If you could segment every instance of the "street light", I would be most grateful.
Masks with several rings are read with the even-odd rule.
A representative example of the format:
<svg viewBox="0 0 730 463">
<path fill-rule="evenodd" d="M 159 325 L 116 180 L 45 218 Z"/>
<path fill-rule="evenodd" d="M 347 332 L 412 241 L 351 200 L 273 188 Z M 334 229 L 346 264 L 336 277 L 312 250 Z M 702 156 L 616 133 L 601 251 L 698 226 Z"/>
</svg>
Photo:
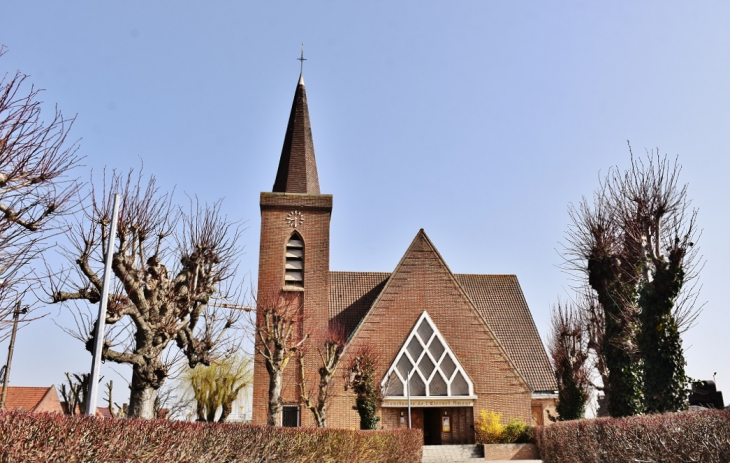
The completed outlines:
<svg viewBox="0 0 730 463">
<path fill-rule="evenodd" d="M 409 372 L 407 376 L 406 383 L 407 396 L 408 408 L 408 429 L 411 429 L 411 411 L 410 388 L 410 380 L 412 376 L 415 371 L 415 367 L 413 367 Z"/>
<path fill-rule="evenodd" d="M 19 315 L 28 313 L 28 306 L 21 307 L 21 302 L 17 301 L 16 308 L 13 312 L 13 324 L 6 366 L 3 367 L 3 384 L 2 395 L 0 398 L 0 410 L 5 408 L 5 404 L 7 395 L 10 370 L 12 359 L 18 323 Z"/>
</svg>

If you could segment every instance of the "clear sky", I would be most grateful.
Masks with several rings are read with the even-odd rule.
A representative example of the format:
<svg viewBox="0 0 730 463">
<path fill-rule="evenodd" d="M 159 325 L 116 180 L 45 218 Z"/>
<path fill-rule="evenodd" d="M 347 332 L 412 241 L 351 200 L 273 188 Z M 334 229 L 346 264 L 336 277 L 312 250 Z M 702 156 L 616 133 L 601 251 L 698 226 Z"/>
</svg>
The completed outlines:
<svg viewBox="0 0 730 463">
<path fill-rule="evenodd" d="M 418 230 L 423 227 L 455 273 L 516 273 L 543 338 L 547 335 L 550 304 L 570 296 L 571 278 L 560 270 L 560 250 L 569 221 L 566 207 L 596 189 L 600 172 L 628 164 L 627 139 L 638 154 L 657 147 L 662 154 L 678 155 L 703 234 L 699 242 L 706 264 L 701 275 L 703 312 L 695 328 L 684 335 L 688 375 L 709 380 L 716 371 L 718 386 L 730 397 L 727 285 L 730 248 L 728 243 L 730 88 L 730 3 L 650 1 L 583 2 L 493 1 L 241 2 L 0 0 L 3 18 L 0 40 L 9 50 L 0 60 L 0 72 L 24 71 L 44 92 L 43 100 L 78 118 L 71 136 L 79 139 L 85 166 L 77 172 L 86 180 L 91 169 L 143 167 L 184 204 L 186 192 L 211 202 L 222 197 L 228 217 L 248 222 L 239 270 L 256 279 L 259 229 L 259 191 L 271 191 L 298 74 L 300 43 L 305 43 L 305 77 L 322 192 L 335 195 L 331 234 L 332 270 L 392 271 Z M 11 385 L 60 385 L 65 373 L 88 370 L 91 356 L 54 324 L 69 325 L 68 315 L 51 306 L 48 317 L 19 331 Z M 107 362 L 101 373 L 122 384 Z M 115 391 L 117 402 L 126 401 L 124 387 Z"/>
</svg>

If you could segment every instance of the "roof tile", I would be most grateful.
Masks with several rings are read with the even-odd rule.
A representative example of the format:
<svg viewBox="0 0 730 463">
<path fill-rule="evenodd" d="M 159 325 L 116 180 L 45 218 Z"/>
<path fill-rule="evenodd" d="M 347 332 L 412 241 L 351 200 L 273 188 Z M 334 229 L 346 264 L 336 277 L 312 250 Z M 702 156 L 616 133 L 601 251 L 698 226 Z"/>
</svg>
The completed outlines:
<svg viewBox="0 0 730 463">
<path fill-rule="evenodd" d="M 10 386 L 8 389 L 5 406 L 6 409 L 16 409 L 28 411 L 32 411 L 37 407 L 48 391 L 50 387 L 22 387 Z M 0 386 L 0 394 L 3 388 Z"/>
</svg>

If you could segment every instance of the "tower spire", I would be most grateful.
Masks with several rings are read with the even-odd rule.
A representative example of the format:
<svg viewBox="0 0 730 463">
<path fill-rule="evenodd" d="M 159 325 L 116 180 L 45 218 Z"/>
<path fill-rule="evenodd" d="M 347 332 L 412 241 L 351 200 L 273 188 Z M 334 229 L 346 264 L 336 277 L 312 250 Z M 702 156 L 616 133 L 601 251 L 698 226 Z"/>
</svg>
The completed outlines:
<svg viewBox="0 0 730 463">
<path fill-rule="evenodd" d="M 303 78 L 300 74 L 289 119 L 275 182 L 273 188 L 273 192 L 300 193 L 319 195 L 320 191 L 306 94 Z M 303 48 L 300 61 L 303 63 Z"/>
</svg>

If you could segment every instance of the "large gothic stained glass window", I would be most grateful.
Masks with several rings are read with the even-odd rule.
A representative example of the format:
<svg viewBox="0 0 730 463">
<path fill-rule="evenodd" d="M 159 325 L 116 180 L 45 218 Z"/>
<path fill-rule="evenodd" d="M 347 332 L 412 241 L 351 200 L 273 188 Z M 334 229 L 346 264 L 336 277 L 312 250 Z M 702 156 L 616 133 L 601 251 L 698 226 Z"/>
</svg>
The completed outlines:
<svg viewBox="0 0 730 463">
<path fill-rule="evenodd" d="M 381 384 L 387 397 L 403 397 L 407 396 L 406 381 L 407 377 L 411 372 L 410 387 L 410 395 L 414 397 L 447 397 L 451 396 L 460 397 L 473 395 L 473 385 L 463 368 L 425 310 L 418 320 Z"/>
</svg>

